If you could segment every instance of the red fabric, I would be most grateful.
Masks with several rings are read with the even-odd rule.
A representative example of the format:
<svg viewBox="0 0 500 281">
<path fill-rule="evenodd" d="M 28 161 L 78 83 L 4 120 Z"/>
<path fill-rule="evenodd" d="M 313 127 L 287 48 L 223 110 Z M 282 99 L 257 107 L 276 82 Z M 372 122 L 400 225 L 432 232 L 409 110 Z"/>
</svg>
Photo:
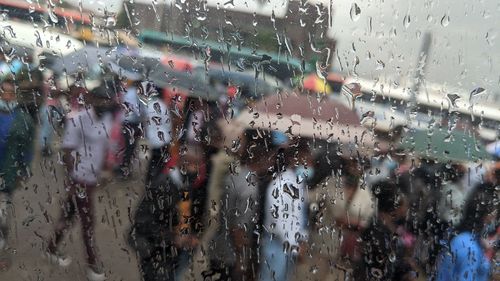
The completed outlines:
<svg viewBox="0 0 500 281">
<path fill-rule="evenodd" d="M 166 105 L 170 106 L 168 107 L 174 107 L 171 105 L 175 105 L 177 108 L 181 109 L 184 108 L 184 105 L 187 99 L 188 95 L 184 92 L 167 88 L 164 88 L 162 92 L 162 98 Z"/>
<path fill-rule="evenodd" d="M 177 166 L 179 159 L 179 155 L 176 153 L 172 153 L 170 159 L 166 162 L 164 167 L 162 171 L 162 174 L 168 174 L 173 167 Z"/>
<path fill-rule="evenodd" d="M 194 182 L 192 187 L 195 189 L 199 188 L 203 186 L 207 178 L 206 167 L 205 163 L 201 163 L 199 167 L 198 168 L 198 175 Z"/>
<path fill-rule="evenodd" d="M 235 86 L 228 86 L 227 91 L 227 96 L 231 98 L 235 98 L 238 91 L 238 88 Z"/>
<path fill-rule="evenodd" d="M 203 161 L 198 167 L 198 175 L 194 182 L 193 183 L 192 188 L 194 189 L 199 188 L 203 186 L 207 178 L 207 169 L 206 165 Z M 174 152 L 171 153 L 171 158 L 166 162 L 164 167 L 162 171 L 162 174 L 166 174 L 170 173 L 170 170 L 174 168 L 179 166 L 179 161 L 180 159 L 179 154 L 174 151 Z"/>
<path fill-rule="evenodd" d="M 110 134 L 110 144 L 109 149 L 106 160 L 106 168 L 113 168 L 120 165 L 121 161 L 122 161 L 125 144 L 122 132 L 122 125 L 119 118 L 115 117 L 113 123 Z"/>
</svg>

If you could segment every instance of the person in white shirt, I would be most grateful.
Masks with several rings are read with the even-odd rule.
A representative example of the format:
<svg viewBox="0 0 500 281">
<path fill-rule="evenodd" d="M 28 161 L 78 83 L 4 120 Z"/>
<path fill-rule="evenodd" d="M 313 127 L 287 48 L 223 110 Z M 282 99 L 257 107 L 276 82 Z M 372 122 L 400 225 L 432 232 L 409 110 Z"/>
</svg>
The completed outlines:
<svg viewBox="0 0 500 281">
<path fill-rule="evenodd" d="M 139 96 L 140 100 L 139 107 L 140 114 L 143 124 L 144 135 L 149 145 L 150 153 L 150 160 L 148 165 L 148 169 L 146 177 L 146 184 L 148 185 L 158 177 L 165 165 L 166 161 L 170 158 L 169 154 L 170 144 L 172 141 L 172 122 L 169 109 L 159 93 L 158 89 L 151 83 L 144 81 L 139 89 Z"/>
<path fill-rule="evenodd" d="M 132 78 L 128 78 L 127 83 L 127 88 L 123 95 L 123 111 L 122 132 L 124 143 L 124 150 L 123 157 L 119 169 L 118 174 L 124 178 L 127 178 L 131 172 L 130 165 L 133 158 L 138 139 L 141 135 L 140 118 L 140 109 L 138 93 L 138 87 L 140 87 L 140 81 L 132 80 Z"/>
<path fill-rule="evenodd" d="M 294 264 L 293 259 L 297 257 L 303 250 L 303 246 L 308 237 L 307 226 L 307 191 L 306 180 L 312 176 L 313 168 L 310 164 L 312 159 L 310 152 L 306 143 L 301 140 L 298 145 L 278 152 L 277 161 L 277 176 L 269 185 L 266 192 L 264 222 L 264 232 L 261 249 L 262 255 L 260 270 L 260 280 L 270 280 L 283 281 L 288 280 L 289 274 L 293 269 Z M 293 161 L 299 161 L 295 164 Z"/>
<path fill-rule="evenodd" d="M 69 257 L 65 257 L 58 252 L 58 247 L 68 229 L 71 225 L 72 219 L 78 214 L 81 223 L 83 239 L 87 255 L 87 277 L 91 280 L 104 280 L 105 276 L 99 268 L 98 260 L 95 248 L 94 227 L 93 194 L 104 166 L 107 153 L 112 122 L 112 112 L 116 106 L 115 98 L 116 92 L 116 86 L 113 82 L 107 81 L 83 95 L 85 106 L 82 110 L 70 113 L 66 121 L 62 147 L 64 152 L 63 159 L 68 174 L 66 184 L 67 197 L 63 205 L 63 210 L 56 226 L 55 233 L 48 242 L 46 256 L 52 261 L 62 266 L 67 266 L 71 261 Z"/>
</svg>

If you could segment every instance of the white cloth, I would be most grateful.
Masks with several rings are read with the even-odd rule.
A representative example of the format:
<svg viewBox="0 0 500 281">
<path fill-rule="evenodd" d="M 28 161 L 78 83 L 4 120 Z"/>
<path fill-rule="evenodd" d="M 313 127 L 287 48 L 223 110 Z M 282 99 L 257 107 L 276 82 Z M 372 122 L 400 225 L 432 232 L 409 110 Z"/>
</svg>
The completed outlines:
<svg viewBox="0 0 500 281">
<path fill-rule="evenodd" d="M 467 189 L 459 183 L 453 183 L 449 182 L 442 185 L 441 196 L 440 202 L 438 208 L 440 218 L 446 222 L 451 222 L 452 226 L 457 226 L 462 221 L 463 215 L 463 211 L 466 203 L 467 193 Z"/>
<path fill-rule="evenodd" d="M 371 220 L 374 213 L 374 203 L 375 201 L 371 192 L 368 188 L 363 189 L 363 188 L 358 187 L 349 203 L 347 199 L 344 195 L 342 191 L 344 189 L 339 189 L 334 186 L 329 185 L 328 188 L 334 193 L 328 197 L 335 203 L 331 205 L 332 214 L 334 219 L 344 218 L 346 215 L 350 223 L 357 222 L 358 225 L 362 227 L 366 227 Z M 332 204 L 328 202 L 327 204 Z"/>
<path fill-rule="evenodd" d="M 298 241 L 307 239 L 307 231 L 306 227 L 307 221 L 306 212 L 307 204 L 305 194 L 306 185 L 302 182 L 297 184 L 297 177 L 294 170 L 290 169 L 278 175 L 276 179 L 271 182 L 266 192 L 266 204 L 265 225 L 271 232 L 279 237 L 283 242 L 287 241 L 292 245 L 298 245 Z"/>
<path fill-rule="evenodd" d="M 138 123 L 140 120 L 139 99 L 137 95 L 137 88 L 133 86 L 132 86 L 128 88 L 123 97 L 123 101 L 126 106 L 129 109 L 124 112 L 124 120 L 131 123 Z"/>
<path fill-rule="evenodd" d="M 171 122 L 170 113 L 166 104 L 159 98 L 153 98 L 147 100 L 146 105 L 141 105 L 141 115 L 144 120 L 144 129 L 146 138 L 152 148 L 160 148 L 169 144 L 172 140 L 172 126 Z"/>
<path fill-rule="evenodd" d="M 465 197 L 466 199 L 473 192 L 478 185 L 484 182 L 486 175 L 487 171 L 487 167 L 485 165 L 481 164 L 482 165 L 474 164 L 469 164 L 467 166 L 466 165 L 467 171 L 460 184 L 464 187 Z"/>
<path fill-rule="evenodd" d="M 202 109 L 194 112 L 190 115 L 189 123 L 187 125 L 187 139 L 189 142 L 193 142 L 200 141 L 199 139 L 200 135 L 200 131 L 204 123 L 204 118 Z"/>
<path fill-rule="evenodd" d="M 78 181 L 90 184 L 96 184 L 104 164 L 109 146 L 110 133 L 113 119 L 111 114 L 105 114 L 99 119 L 91 106 L 91 108 L 69 113 L 66 122 L 62 146 L 63 148 L 72 150 L 72 154 L 75 160 L 74 168 L 70 176 L 74 179 Z"/>
</svg>

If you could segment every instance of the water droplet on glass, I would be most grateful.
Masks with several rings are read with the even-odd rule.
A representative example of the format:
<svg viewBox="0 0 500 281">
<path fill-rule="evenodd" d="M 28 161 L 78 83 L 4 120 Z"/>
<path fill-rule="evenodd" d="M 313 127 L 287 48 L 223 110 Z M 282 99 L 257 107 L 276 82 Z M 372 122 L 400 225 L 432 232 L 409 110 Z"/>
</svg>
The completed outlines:
<svg viewBox="0 0 500 281">
<path fill-rule="evenodd" d="M 485 93 L 486 92 L 484 88 L 480 87 L 478 87 L 471 91 L 469 99 L 471 100 L 473 98 L 477 96 Z"/>
<path fill-rule="evenodd" d="M 376 70 L 381 70 L 385 68 L 385 63 L 381 60 L 377 60 L 377 65 Z"/>
<path fill-rule="evenodd" d="M 403 26 L 406 28 L 408 28 L 411 22 L 411 18 L 409 14 L 407 14 L 403 19 Z"/>
<path fill-rule="evenodd" d="M 351 6 L 350 11 L 350 17 L 352 21 L 356 21 L 359 20 L 361 11 L 360 7 L 355 3 L 354 2 Z"/>
<path fill-rule="evenodd" d="M 42 48 L 43 46 L 43 45 L 39 31 L 37 31 L 39 30 L 35 31 L 36 42 L 36 46 Z"/>
<path fill-rule="evenodd" d="M 449 25 L 450 19 L 449 15 L 445 14 L 442 18 L 441 20 L 441 24 L 443 27 L 447 27 Z"/>
<path fill-rule="evenodd" d="M 165 136 L 163 131 L 158 131 L 158 137 L 160 141 L 164 142 L 165 140 Z"/>
<path fill-rule="evenodd" d="M 154 111 L 155 109 L 156 114 L 161 114 L 161 108 L 159 103 L 157 102 L 156 101 L 153 105 Z"/>
<path fill-rule="evenodd" d="M 2 28 L 5 30 L 7 30 L 12 38 L 16 38 L 16 35 L 13 29 L 13 28 L 9 25 Z"/>
<path fill-rule="evenodd" d="M 58 18 L 55 14 L 52 9 L 48 9 L 48 13 L 51 21 L 53 22 L 51 23 L 58 23 Z"/>
</svg>

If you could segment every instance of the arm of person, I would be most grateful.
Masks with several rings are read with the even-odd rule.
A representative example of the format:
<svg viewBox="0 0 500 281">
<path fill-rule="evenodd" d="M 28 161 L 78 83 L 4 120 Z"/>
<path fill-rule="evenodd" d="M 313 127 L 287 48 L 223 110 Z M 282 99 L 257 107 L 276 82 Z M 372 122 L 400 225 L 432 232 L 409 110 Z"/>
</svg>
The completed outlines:
<svg viewBox="0 0 500 281">
<path fill-rule="evenodd" d="M 72 116 L 68 116 L 66 120 L 65 127 L 62 144 L 63 155 L 62 159 L 66 169 L 67 175 L 71 175 L 75 168 L 76 160 L 72 153 L 79 145 L 82 145 L 82 129 L 81 120 L 79 115 Z"/>
</svg>

